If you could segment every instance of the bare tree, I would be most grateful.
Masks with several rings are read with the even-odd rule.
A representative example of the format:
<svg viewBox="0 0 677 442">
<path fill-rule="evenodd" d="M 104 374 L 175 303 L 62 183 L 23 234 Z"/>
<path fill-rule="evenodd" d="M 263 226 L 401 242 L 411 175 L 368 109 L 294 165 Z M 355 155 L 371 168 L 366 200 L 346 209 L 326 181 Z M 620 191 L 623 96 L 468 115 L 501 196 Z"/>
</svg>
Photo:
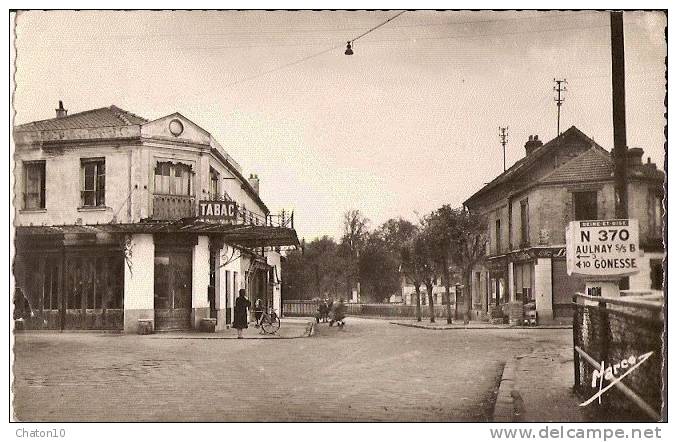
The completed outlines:
<svg viewBox="0 0 677 442">
<path fill-rule="evenodd" d="M 483 260 L 486 252 L 486 219 L 478 214 L 467 210 L 463 208 L 458 208 L 451 211 L 452 227 L 451 257 L 454 264 L 461 268 L 465 287 L 464 292 L 464 303 L 465 307 L 464 318 L 464 323 L 469 323 L 472 300 L 471 288 L 472 286 L 472 269 Z"/>
<path fill-rule="evenodd" d="M 365 243 L 368 233 L 368 229 L 369 219 L 364 216 L 359 209 L 352 209 L 344 212 L 344 234 L 342 240 L 342 244 L 348 250 L 350 261 L 348 275 L 348 290 L 352 290 L 352 281 L 356 279 L 357 283 L 358 300 L 360 296 L 359 263 L 359 255 Z"/>
</svg>

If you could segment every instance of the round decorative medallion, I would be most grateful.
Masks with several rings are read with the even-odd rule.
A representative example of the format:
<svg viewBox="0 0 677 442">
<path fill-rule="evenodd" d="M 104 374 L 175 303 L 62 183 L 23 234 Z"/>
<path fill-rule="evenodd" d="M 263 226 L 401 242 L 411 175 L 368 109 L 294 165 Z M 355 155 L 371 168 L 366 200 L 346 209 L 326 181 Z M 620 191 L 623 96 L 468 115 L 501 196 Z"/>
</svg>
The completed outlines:
<svg viewBox="0 0 677 442">
<path fill-rule="evenodd" d="M 170 121 L 169 126 L 169 130 L 172 135 L 177 136 L 181 135 L 184 129 L 183 125 L 180 120 L 176 119 L 174 119 Z"/>
</svg>

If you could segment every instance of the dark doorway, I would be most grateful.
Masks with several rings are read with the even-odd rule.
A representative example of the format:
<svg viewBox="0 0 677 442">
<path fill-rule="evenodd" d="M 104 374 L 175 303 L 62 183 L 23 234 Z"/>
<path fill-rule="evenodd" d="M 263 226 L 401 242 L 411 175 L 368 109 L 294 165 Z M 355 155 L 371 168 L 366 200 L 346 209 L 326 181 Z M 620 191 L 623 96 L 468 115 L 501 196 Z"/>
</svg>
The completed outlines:
<svg viewBox="0 0 677 442">
<path fill-rule="evenodd" d="M 217 291 L 216 287 L 217 283 L 217 273 L 219 269 L 217 267 L 218 250 L 210 250 L 209 266 L 210 266 L 208 294 L 208 298 L 210 309 L 210 318 L 216 319 L 217 317 L 216 299 Z"/>
<path fill-rule="evenodd" d="M 155 314 L 155 330 L 182 330 L 191 328 L 192 292 L 192 255 L 190 251 L 156 251 L 155 260 L 154 302 Z"/>
</svg>

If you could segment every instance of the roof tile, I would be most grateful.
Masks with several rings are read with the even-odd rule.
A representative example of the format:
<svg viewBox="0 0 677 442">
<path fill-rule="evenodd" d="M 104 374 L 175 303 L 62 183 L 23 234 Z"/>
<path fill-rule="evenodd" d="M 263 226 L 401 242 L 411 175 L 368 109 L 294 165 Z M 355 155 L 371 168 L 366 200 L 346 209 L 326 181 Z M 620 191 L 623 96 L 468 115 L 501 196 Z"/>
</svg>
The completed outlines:
<svg viewBox="0 0 677 442">
<path fill-rule="evenodd" d="M 602 152 L 601 149 L 591 148 L 567 162 L 562 166 L 556 169 L 551 173 L 540 180 L 541 183 L 580 182 L 584 181 L 609 179 L 613 178 L 614 165 L 610 155 L 606 151 Z"/>
<path fill-rule="evenodd" d="M 16 127 L 16 131 L 41 131 L 106 127 L 119 127 L 145 124 L 148 120 L 112 105 L 113 106 L 90 110 L 66 116 L 66 117 L 43 120 L 23 124 Z"/>
</svg>

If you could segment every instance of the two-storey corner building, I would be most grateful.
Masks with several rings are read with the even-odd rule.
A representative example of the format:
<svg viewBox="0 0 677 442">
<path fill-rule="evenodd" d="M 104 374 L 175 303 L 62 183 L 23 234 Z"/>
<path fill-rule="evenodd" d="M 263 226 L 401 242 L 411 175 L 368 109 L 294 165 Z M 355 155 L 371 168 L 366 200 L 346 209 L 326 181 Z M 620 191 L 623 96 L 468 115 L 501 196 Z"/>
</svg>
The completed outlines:
<svg viewBox="0 0 677 442">
<path fill-rule="evenodd" d="M 466 208 L 486 215 L 488 232 L 487 258 L 483 267 L 474 270 L 472 288 L 474 309 L 485 316 L 489 311 L 515 301 L 534 303 L 540 322 L 571 320 L 571 295 L 584 289 L 584 281 L 579 277 L 567 275 L 565 255 L 565 230 L 568 223 L 574 220 L 611 219 L 615 217 L 614 168 L 612 155 L 574 126 L 544 145 L 536 136 L 530 136 L 525 146 L 527 155 L 464 202 Z M 620 288 L 635 290 L 662 290 L 663 273 L 662 208 L 664 174 L 649 158 L 647 163 L 642 162 L 643 149 L 629 149 L 629 217 L 638 219 L 640 228 L 641 272 L 624 280 Z"/>
<path fill-rule="evenodd" d="M 60 102 L 56 118 L 24 124 L 14 128 L 14 217 L 16 258 L 13 265 L 18 316 L 33 317 L 26 325 L 54 329 L 116 329 L 135 333 L 139 320 L 152 320 L 156 330 L 197 328 L 203 318 L 216 318 L 218 329 L 229 324 L 238 289 L 245 288 L 252 303 L 257 297 L 273 308 L 280 309 L 280 247 L 298 245 L 292 217 L 271 214 L 259 195 L 259 183 L 256 174 L 245 180 L 240 166 L 208 132 L 178 113 L 150 121 L 114 106 L 68 115 Z"/>
</svg>

